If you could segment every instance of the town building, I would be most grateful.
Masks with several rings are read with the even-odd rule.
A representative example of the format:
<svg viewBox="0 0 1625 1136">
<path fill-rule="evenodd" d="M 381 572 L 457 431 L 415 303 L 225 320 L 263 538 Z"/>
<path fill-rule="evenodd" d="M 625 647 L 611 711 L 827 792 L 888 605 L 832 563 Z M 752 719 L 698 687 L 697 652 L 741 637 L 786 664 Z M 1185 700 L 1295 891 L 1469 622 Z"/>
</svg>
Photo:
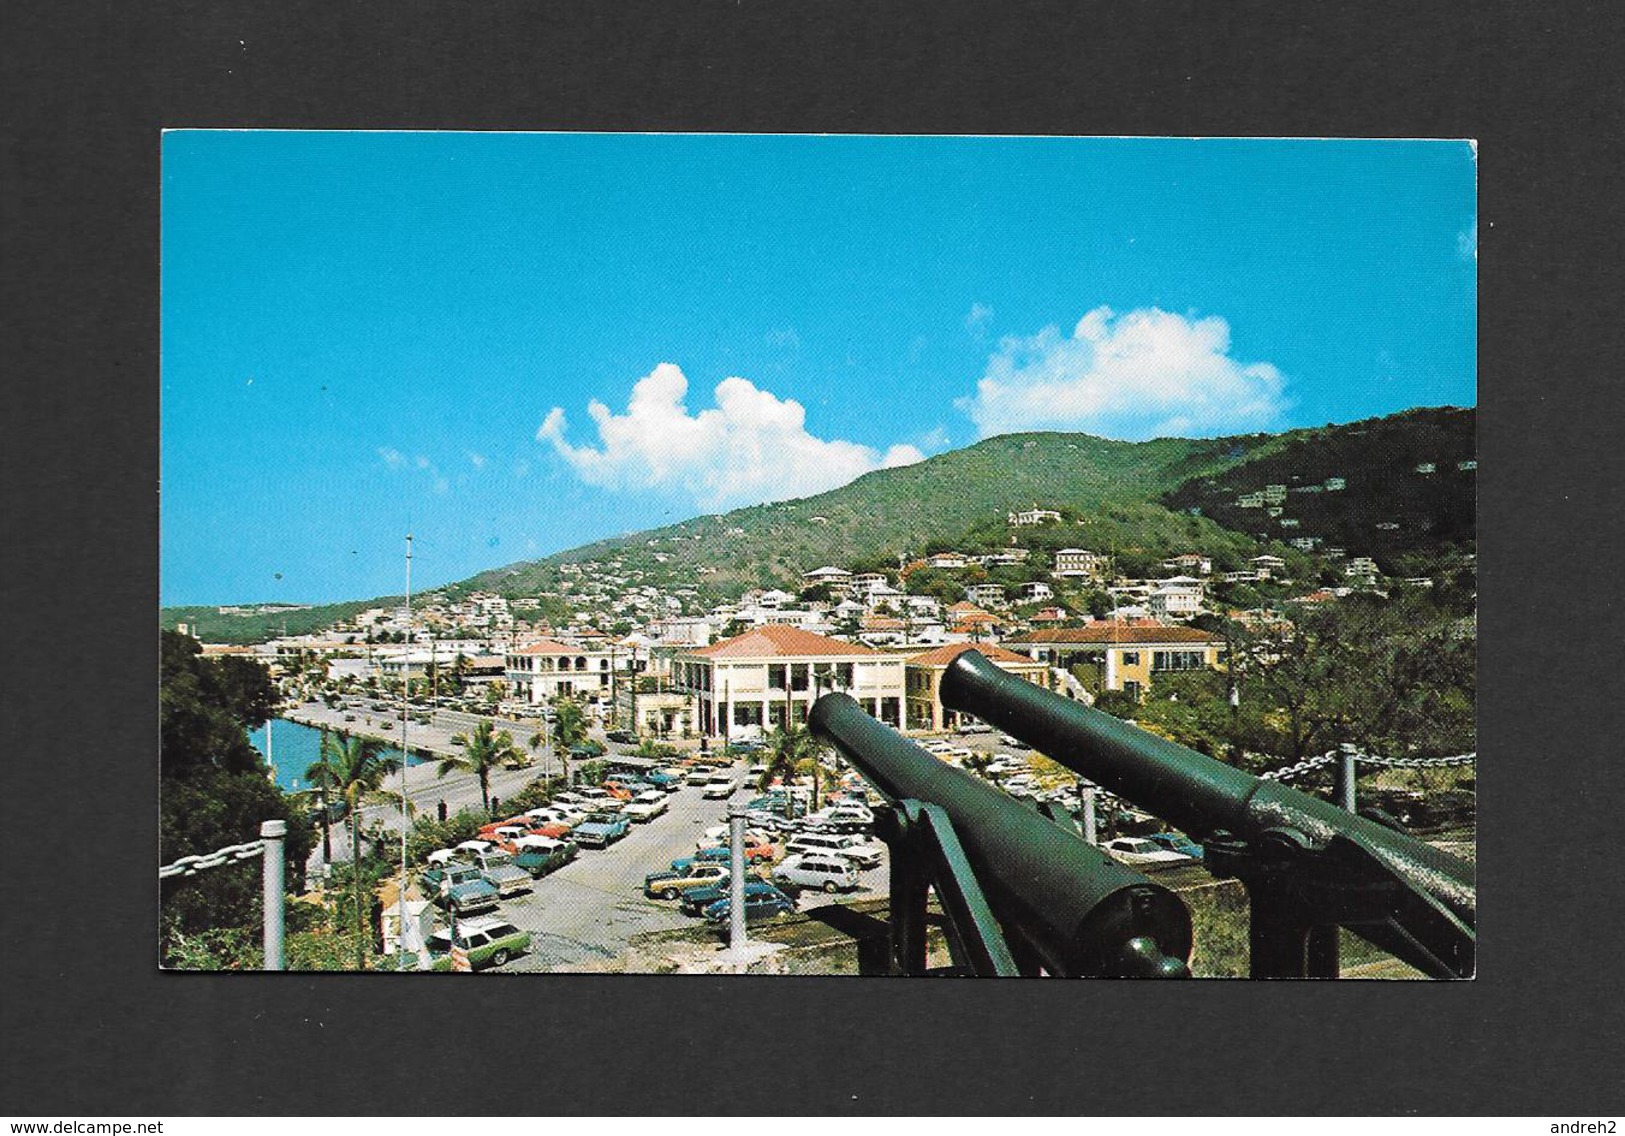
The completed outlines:
<svg viewBox="0 0 1625 1136">
<path fill-rule="evenodd" d="M 1007 638 L 1003 645 L 1012 650 L 1026 652 L 1033 660 L 1065 668 L 1082 665 L 1093 670 L 1093 688 L 1100 690 L 1122 690 L 1138 698 L 1150 687 L 1156 676 L 1214 667 L 1221 662 L 1223 639 L 1193 628 L 1178 626 L 1142 625 L 1113 621 L 1094 623 L 1081 627 L 1029 631 Z"/>
<path fill-rule="evenodd" d="M 1279 557 L 1268 554 L 1264 554 L 1250 558 L 1249 562 L 1257 574 L 1257 578 L 1262 579 L 1277 578 L 1284 570 L 1286 566 L 1285 560 Z"/>
<path fill-rule="evenodd" d="M 1052 575 L 1056 577 L 1097 577 L 1104 572 L 1108 560 L 1105 556 L 1086 549 L 1067 548 L 1059 550 L 1055 553 Z"/>
<path fill-rule="evenodd" d="M 1039 602 L 1054 598 L 1054 592 L 1048 583 L 1041 581 L 1033 581 L 1020 585 L 1018 590 L 1021 597 L 1025 602 Z"/>
<path fill-rule="evenodd" d="M 1027 656 L 990 644 L 949 643 L 906 658 L 907 709 L 907 728 L 912 731 L 942 731 L 958 726 L 961 715 L 943 706 L 940 696 L 940 684 L 948 666 L 965 651 L 975 649 L 1001 669 L 1047 689 L 1053 689 L 1051 671 L 1046 665 Z"/>
<path fill-rule="evenodd" d="M 674 654 L 672 661 L 673 688 L 695 696 L 698 732 L 715 738 L 755 737 L 784 724 L 787 711 L 792 722 L 804 722 L 812 704 L 821 694 L 840 689 L 858 701 L 865 710 L 889 725 L 901 728 L 905 682 L 902 657 L 787 626 L 768 625 L 700 649 Z"/>
<path fill-rule="evenodd" d="M 614 683 L 615 655 L 629 659 L 629 653 L 601 647 L 570 646 L 549 638 L 508 650 L 506 656 L 506 672 L 511 698 L 536 705 L 545 704 L 562 695 L 587 703 L 597 703 L 608 698 Z"/>
</svg>

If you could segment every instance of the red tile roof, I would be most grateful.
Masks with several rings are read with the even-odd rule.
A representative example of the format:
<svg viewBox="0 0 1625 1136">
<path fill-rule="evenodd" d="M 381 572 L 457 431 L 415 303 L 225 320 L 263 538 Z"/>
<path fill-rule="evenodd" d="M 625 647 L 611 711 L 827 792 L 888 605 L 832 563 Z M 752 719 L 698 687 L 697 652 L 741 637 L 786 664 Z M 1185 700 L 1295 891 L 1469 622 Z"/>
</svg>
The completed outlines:
<svg viewBox="0 0 1625 1136">
<path fill-rule="evenodd" d="M 886 657 L 886 653 L 857 644 L 846 642 L 785 625 L 770 625 L 755 628 L 740 635 L 694 651 L 689 654 L 710 658 L 745 658 L 823 656 L 877 656 Z"/>
<path fill-rule="evenodd" d="M 544 655 L 575 654 L 580 650 L 550 639 L 542 639 L 519 648 L 514 649 L 509 653 L 517 655 Z"/>
<path fill-rule="evenodd" d="M 1135 626 L 1105 622 L 1097 622 L 1080 627 L 1028 632 L 1009 637 L 1005 641 L 1013 643 L 1138 644 L 1181 643 L 1218 643 L 1218 639 L 1208 633 L 1188 627 L 1168 626 Z"/>
<path fill-rule="evenodd" d="M 1041 665 L 1029 657 L 1015 653 L 993 644 L 953 643 L 942 645 L 907 659 L 907 664 L 923 666 L 946 666 L 967 650 L 975 649 L 991 661 L 997 663 L 1018 663 L 1030 665 Z"/>
</svg>

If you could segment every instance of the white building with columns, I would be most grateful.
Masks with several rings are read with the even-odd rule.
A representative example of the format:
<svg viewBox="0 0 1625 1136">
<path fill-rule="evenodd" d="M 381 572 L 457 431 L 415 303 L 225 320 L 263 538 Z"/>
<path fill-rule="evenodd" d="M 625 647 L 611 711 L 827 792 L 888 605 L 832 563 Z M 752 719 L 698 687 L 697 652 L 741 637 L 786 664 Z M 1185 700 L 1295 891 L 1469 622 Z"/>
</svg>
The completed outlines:
<svg viewBox="0 0 1625 1136">
<path fill-rule="evenodd" d="M 837 689 L 851 696 L 872 715 L 893 726 L 902 726 L 906 686 L 904 657 L 783 625 L 766 625 L 704 648 L 675 654 L 672 659 L 673 685 L 696 698 L 698 732 L 720 738 L 755 738 L 783 724 L 787 712 L 792 722 L 804 723 L 813 702 L 821 695 Z"/>
</svg>

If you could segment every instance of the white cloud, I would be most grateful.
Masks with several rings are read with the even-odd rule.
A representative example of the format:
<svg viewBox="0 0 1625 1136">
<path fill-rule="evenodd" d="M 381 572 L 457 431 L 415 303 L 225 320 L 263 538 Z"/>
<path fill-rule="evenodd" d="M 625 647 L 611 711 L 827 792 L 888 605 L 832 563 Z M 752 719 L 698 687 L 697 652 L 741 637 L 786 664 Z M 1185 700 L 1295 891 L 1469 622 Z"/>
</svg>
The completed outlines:
<svg viewBox="0 0 1625 1136">
<path fill-rule="evenodd" d="M 990 307 L 974 301 L 965 319 L 965 327 L 979 338 L 984 337 L 988 326 L 994 314 L 994 310 Z"/>
<path fill-rule="evenodd" d="M 852 441 L 820 439 L 805 430 L 805 407 L 792 399 L 782 399 L 742 378 L 727 377 L 714 389 L 715 407 L 690 414 L 684 400 L 689 383 L 676 364 L 662 363 L 635 384 L 625 414 L 616 414 L 596 399 L 587 409 L 597 428 L 599 445 L 573 445 L 566 440 L 566 412 L 555 406 L 537 432 L 587 483 L 610 489 L 663 489 L 683 492 L 704 508 L 716 509 L 806 495 L 834 488 L 876 468 L 903 466 L 923 459 L 924 454 L 913 445 L 894 445 L 884 453 Z"/>
<path fill-rule="evenodd" d="M 1229 324 L 1220 317 L 1191 318 L 1153 308 L 1118 314 L 1103 306 L 1086 313 L 1069 338 L 1052 325 L 1031 336 L 1002 339 L 973 395 L 956 403 L 974 420 L 982 436 L 1026 430 L 1077 430 L 1130 441 L 1165 436 L 1200 436 L 1269 427 L 1288 406 L 1281 372 L 1266 362 L 1243 363 L 1231 357 Z"/>
<path fill-rule="evenodd" d="M 1476 223 L 1457 233 L 1457 247 L 1458 255 L 1464 260 L 1472 260 L 1476 262 L 1478 253 L 1478 239 Z"/>
<path fill-rule="evenodd" d="M 466 455 L 471 464 L 477 469 L 484 469 L 487 463 L 487 458 L 478 452 L 468 451 Z"/>
<path fill-rule="evenodd" d="M 379 447 L 376 452 L 392 470 L 402 468 L 408 461 L 403 453 L 390 447 Z"/>
</svg>

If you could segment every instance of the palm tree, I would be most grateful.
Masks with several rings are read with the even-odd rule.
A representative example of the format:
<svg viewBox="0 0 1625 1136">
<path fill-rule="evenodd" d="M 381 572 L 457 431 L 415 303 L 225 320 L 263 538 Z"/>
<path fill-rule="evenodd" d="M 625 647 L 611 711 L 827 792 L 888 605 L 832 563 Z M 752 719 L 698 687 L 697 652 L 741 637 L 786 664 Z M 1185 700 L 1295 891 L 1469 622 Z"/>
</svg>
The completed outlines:
<svg viewBox="0 0 1625 1136">
<path fill-rule="evenodd" d="M 496 732 L 491 720 L 482 720 L 470 734 L 456 734 L 451 740 L 462 747 L 461 754 L 444 757 L 439 764 L 438 776 L 442 777 L 454 770 L 473 772 L 478 779 L 484 808 L 489 814 L 490 806 L 489 782 L 491 773 L 509 759 L 519 755 L 511 736 L 507 731 Z"/>
<path fill-rule="evenodd" d="M 306 768 L 304 779 L 315 786 L 321 813 L 323 861 L 324 865 L 330 864 L 332 859 L 330 832 L 330 821 L 328 787 L 328 779 L 331 773 L 330 762 L 333 747 L 330 732 L 324 728 L 320 734 L 319 761 Z"/>
<path fill-rule="evenodd" d="M 584 742 L 588 735 L 588 726 L 585 714 L 579 705 L 571 699 L 561 696 L 554 701 L 555 716 L 551 731 L 551 737 L 556 753 L 560 756 L 566 787 L 570 784 L 569 754 L 572 748 Z"/>
<path fill-rule="evenodd" d="M 814 780 L 814 807 L 817 808 L 819 767 L 817 758 L 823 746 L 805 726 L 791 722 L 775 729 L 768 735 L 766 768 L 760 780 L 759 788 L 766 790 L 775 778 L 783 777 L 786 791 L 786 816 L 793 816 L 794 810 L 793 780 L 797 774 L 811 767 Z"/>
<path fill-rule="evenodd" d="M 360 808 L 363 803 L 377 795 L 384 777 L 400 769 L 400 760 L 383 756 L 383 744 L 378 738 L 343 737 L 322 760 L 310 766 L 305 774 L 321 788 L 345 800 L 349 810 L 348 820 L 352 839 L 351 870 L 356 927 L 356 969 L 365 969 L 366 911 L 362 905 L 360 851 Z"/>
</svg>

